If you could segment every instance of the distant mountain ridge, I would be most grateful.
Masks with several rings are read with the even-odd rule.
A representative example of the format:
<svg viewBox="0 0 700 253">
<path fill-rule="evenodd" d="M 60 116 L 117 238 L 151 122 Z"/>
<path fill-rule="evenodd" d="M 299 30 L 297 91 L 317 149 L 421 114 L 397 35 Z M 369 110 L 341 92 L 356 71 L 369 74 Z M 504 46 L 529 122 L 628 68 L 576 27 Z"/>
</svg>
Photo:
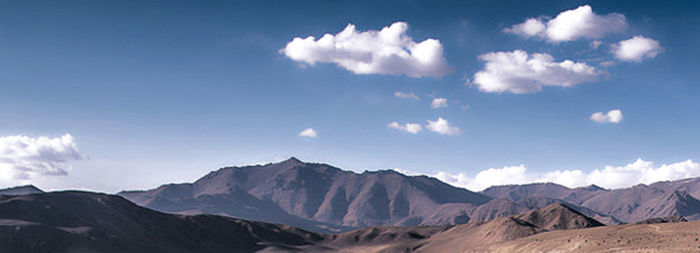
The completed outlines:
<svg viewBox="0 0 700 253">
<path fill-rule="evenodd" d="M 1 189 L 0 190 L 0 195 L 24 195 L 31 194 L 44 193 L 42 190 L 32 185 L 24 185 L 22 186 L 18 186 L 9 188 Z"/>
<path fill-rule="evenodd" d="M 493 198 L 464 189 L 451 186 L 436 179 L 424 176 L 407 176 L 390 170 L 359 173 L 347 171 L 325 164 L 304 163 L 294 157 L 282 162 L 262 165 L 239 167 L 228 167 L 212 172 L 192 183 L 167 185 L 148 191 L 126 191 L 118 194 L 140 205 L 162 211 L 181 213 L 203 213 L 220 214 L 261 221 L 288 224 L 315 231 L 346 231 L 352 228 L 387 225 L 432 225 L 457 224 L 469 221 L 468 209 L 488 202 Z M 439 210 L 452 211 L 435 213 Z"/>
<path fill-rule="evenodd" d="M 575 188 L 571 189 L 563 186 L 551 183 L 542 183 L 519 185 L 494 186 L 486 189 L 480 193 L 496 198 L 503 198 L 515 201 L 529 197 L 542 197 L 558 199 L 619 220 L 628 223 L 639 222 L 650 218 L 672 216 L 681 216 L 691 220 L 700 219 L 700 201 L 696 198 L 700 196 L 700 178 L 694 178 L 675 181 L 658 182 L 648 185 L 638 185 L 628 188 L 609 190 L 594 186 Z"/>
<path fill-rule="evenodd" d="M 531 183 L 533 184 L 513 185 L 508 185 L 492 186 L 480 192 L 486 195 L 497 198 L 503 198 L 515 201 L 519 201 L 522 199 L 532 197 L 545 197 L 567 201 L 574 199 L 576 200 L 583 199 L 599 191 L 607 191 L 606 189 L 593 185 L 586 187 L 582 187 L 571 189 L 564 186 L 553 183 Z"/>
<path fill-rule="evenodd" d="M 312 231 L 329 232 L 341 232 L 363 227 L 394 225 L 406 226 L 419 225 L 448 225 L 491 220 L 539 209 L 554 203 L 563 203 L 584 214 L 606 224 L 632 223 L 655 217 L 682 216 L 690 220 L 700 218 L 700 202 L 692 194 L 700 194 L 700 179 L 690 179 L 668 182 L 659 182 L 648 186 L 642 185 L 624 189 L 608 190 L 595 185 L 571 189 L 554 183 L 494 186 L 477 193 L 452 186 L 427 176 L 407 176 L 392 170 L 356 172 L 347 171 L 325 164 L 303 162 L 293 157 L 281 162 L 262 165 L 223 168 L 212 172 L 192 183 L 162 185 L 155 189 L 144 191 L 123 191 L 120 195 L 140 205 L 161 211 L 185 214 L 209 213 L 267 222 L 292 225 Z"/>
</svg>

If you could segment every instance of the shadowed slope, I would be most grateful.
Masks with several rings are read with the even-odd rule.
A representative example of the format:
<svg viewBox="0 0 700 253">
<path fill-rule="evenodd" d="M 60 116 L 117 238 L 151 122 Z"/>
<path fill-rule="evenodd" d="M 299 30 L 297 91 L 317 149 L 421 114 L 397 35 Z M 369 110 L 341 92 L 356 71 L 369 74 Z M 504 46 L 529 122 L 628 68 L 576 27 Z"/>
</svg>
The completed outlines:
<svg viewBox="0 0 700 253">
<path fill-rule="evenodd" d="M 602 223 L 606 225 L 611 225 L 622 224 L 623 222 L 612 216 L 603 214 L 601 213 L 585 207 L 574 205 L 565 201 L 559 199 L 555 199 L 544 197 L 529 197 L 516 202 L 519 204 L 529 209 L 530 210 L 534 210 L 542 208 L 554 203 L 562 203 L 575 210 Z"/>
<path fill-rule="evenodd" d="M 588 227 L 604 226 L 605 225 L 596 220 L 586 216 L 563 203 L 555 203 L 541 209 L 527 213 L 515 216 L 516 219 L 523 220 L 540 228 L 546 230 L 569 229 L 587 228 Z"/>
<path fill-rule="evenodd" d="M 72 191 L 18 196 L 0 196 L 0 249 L 4 252 L 185 252 L 250 252 L 264 248 L 268 245 L 303 245 L 322 240 L 321 236 L 291 227 L 254 222 L 225 217 L 208 215 L 184 216 L 161 213 L 140 207 L 118 196 Z"/>
</svg>

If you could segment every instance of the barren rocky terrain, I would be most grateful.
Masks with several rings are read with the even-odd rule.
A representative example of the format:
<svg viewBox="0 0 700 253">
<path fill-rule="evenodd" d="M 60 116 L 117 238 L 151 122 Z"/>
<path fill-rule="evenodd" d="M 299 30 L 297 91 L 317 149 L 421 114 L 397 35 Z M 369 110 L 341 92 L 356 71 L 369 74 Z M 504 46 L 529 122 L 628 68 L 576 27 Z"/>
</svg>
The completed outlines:
<svg viewBox="0 0 700 253">
<path fill-rule="evenodd" d="M 621 225 L 573 230 L 547 232 L 511 241 L 506 241 L 473 249 L 459 249 L 463 252 L 670 252 L 700 252 L 700 221 L 687 222 L 654 224 Z"/>
<path fill-rule="evenodd" d="M 73 253 L 92 252 L 198 252 L 436 252 L 698 252 L 700 248 L 700 221 L 687 222 L 681 217 L 667 217 L 646 220 L 639 224 L 606 226 L 564 203 L 554 203 L 537 210 L 484 222 L 476 221 L 458 225 L 428 226 L 383 226 L 363 228 L 339 234 L 330 234 L 311 232 L 285 225 L 278 225 L 214 215 L 184 215 L 163 213 L 138 206 L 119 196 L 87 192 L 68 191 L 64 192 L 33 193 L 26 195 L 0 195 L 0 253 L 37 252 L 69 252 Z"/>
</svg>

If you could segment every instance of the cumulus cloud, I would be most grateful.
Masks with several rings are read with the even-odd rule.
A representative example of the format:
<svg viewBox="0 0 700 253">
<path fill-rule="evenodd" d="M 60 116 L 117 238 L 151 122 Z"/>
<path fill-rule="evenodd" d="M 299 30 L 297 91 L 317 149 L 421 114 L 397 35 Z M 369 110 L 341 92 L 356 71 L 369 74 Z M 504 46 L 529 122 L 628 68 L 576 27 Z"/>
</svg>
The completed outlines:
<svg viewBox="0 0 700 253">
<path fill-rule="evenodd" d="M 465 173 L 454 174 L 445 172 L 440 172 L 430 175 L 452 185 L 469 189 L 475 191 L 481 191 L 491 186 L 511 184 L 521 184 L 541 182 L 552 182 L 572 188 L 586 186 L 593 184 L 610 189 L 630 187 L 639 184 L 650 184 L 655 182 L 700 177 L 700 164 L 691 160 L 657 166 L 654 162 L 644 160 L 640 158 L 633 162 L 622 166 L 607 166 L 587 172 L 580 170 L 558 170 L 541 173 L 529 173 L 524 165 L 514 166 L 508 166 L 501 168 L 492 168 L 480 171 L 473 178 Z M 412 175 L 417 175 L 417 173 L 408 173 Z"/>
<path fill-rule="evenodd" d="M 305 129 L 298 134 L 298 136 L 303 137 L 312 138 L 316 138 L 317 136 L 317 132 L 312 128 L 309 128 Z"/>
<path fill-rule="evenodd" d="M 428 120 L 427 123 L 428 122 L 425 126 L 426 129 L 433 132 L 443 135 L 456 135 L 461 133 L 462 132 L 460 128 L 453 126 L 450 125 L 448 121 L 440 117 L 435 121 Z"/>
<path fill-rule="evenodd" d="M 494 185 L 519 184 L 523 184 L 531 181 L 525 176 L 526 168 L 523 164 L 519 166 L 512 166 L 500 168 L 492 168 L 480 171 L 473 178 L 464 173 L 453 174 L 442 172 L 438 172 L 434 177 L 452 185 L 469 189 L 475 191 L 480 191 Z"/>
<path fill-rule="evenodd" d="M 627 26 L 626 19 L 624 15 L 617 13 L 612 13 L 605 15 L 597 15 L 588 4 L 574 9 L 564 11 L 558 14 L 554 19 L 542 18 L 528 18 L 523 23 L 517 24 L 505 29 L 504 32 L 511 33 L 526 37 L 539 37 L 544 38 L 551 42 L 559 42 L 576 40 L 581 38 L 592 39 L 599 38 L 608 33 L 614 33 L 623 31 Z"/>
<path fill-rule="evenodd" d="M 610 186 L 609 185 L 597 183 L 588 183 L 587 179 L 587 174 L 581 170 L 557 170 L 548 172 L 541 176 L 537 179 L 532 181 L 541 182 L 552 182 L 566 186 L 571 187 L 577 187 L 595 184 L 600 186 L 605 185 L 604 187 Z"/>
<path fill-rule="evenodd" d="M 390 123 L 386 126 L 389 128 L 395 129 L 413 134 L 416 134 L 422 131 L 422 127 L 420 124 L 414 123 L 407 123 L 403 125 L 399 124 L 399 123 L 395 121 Z"/>
<path fill-rule="evenodd" d="M 608 111 L 605 115 L 601 112 L 597 112 L 592 114 L 590 117 L 591 120 L 600 123 L 618 123 L 622 121 L 623 117 L 623 115 L 621 111 L 617 109 L 616 109 Z"/>
<path fill-rule="evenodd" d="M 542 91 L 543 86 L 549 86 L 570 87 L 585 82 L 595 81 L 603 73 L 595 68 L 584 63 L 574 62 L 570 60 L 565 60 L 557 63 L 551 55 L 544 53 L 535 53 L 530 55 L 526 51 L 520 50 L 516 50 L 511 52 L 491 52 L 479 56 L 480 59 L 486 62 L 485 67 L 474 75 L 473 83 L 477 85 L 479 90 L 486 92 L 508 92 L 517 94 L 528 93 L 533 93 Z"/>
<path fill-rule="evenodd" d="M 437 108 L 448 107 L 447 100 L 446 98 L 434 98 L 431 103 L 431 108 Z"/>
<path fill-rule="evenodd" d="M 522 23 L 514 25 L 512 27 L 504 29 L 504 32 L 511 33 L 519 35 L 526 37 L 543 36 L 546 30 L 546 25 L 540 19 L 534 18 L 528 18 Z"/>
<path fill-rule="evenodd" d="M 406 99 L 420 100 L 420 97 L 413 93 L 407 93 L 399 91 L 395 91 L 397 92 L 394 92 L 394 96 L 399 98 Z"/>
<path fill-rule="evenodd" d="M 344 30 L 336 34 L 326 34 L 317 40 L 313 35 L 305 38 L 297 37 L 288 43 L 280 52 L 289 58 L 313 66 L 316 62 L 333 63 L 356 74 L 373 74 L 406 75 L 412 77 L 440 77 L 451 71 L 443 55 L 443 46 L 439 40 L 430 38 L 417 43 L 407 34 L 408 24 L 404 22 L 396 22 L 391 25 L 380 30 L 357 31 L 354 24 L 348 24 Z"/>
<path fill-rule="evenodd" d="M 587 175 L 587 182 L 593 182 L 607 188 L 617 188 L 626 187 L 642 183 L 649 184 L 660 181 L 671 180 L 676 180 L 700 176 L 700 164 L 696 163 L 691 160 L 670 164 L 664 164 L 660 166 L 656 166 L 654 162 L 644 160 L 640 158 L 634 162 L 628 164 L 624 166 L 606 166 L 602 169 L 596 169 Z"/>
<path fill-rule="evenodd" d="M 639 35 L 630 39 L 621 41 L 613 46 L 613 53 L 617 59 L 621 61 L 634 62 L 640 62 L 644 59 L 651 59 L 655 57 L 663 50 L 658 41 Z"/>
<path fill-rule="evenodd" d="M 71 167 L 68 163 L 83 159 L 72 136 L 68 133 L 60 137 L 52 138 L 42 136 L 37 138 L 17 135 L 0 137 L 0 180 L 27 180 L 38 176 L 53 175 L 67 175 Z"/>
</svg>

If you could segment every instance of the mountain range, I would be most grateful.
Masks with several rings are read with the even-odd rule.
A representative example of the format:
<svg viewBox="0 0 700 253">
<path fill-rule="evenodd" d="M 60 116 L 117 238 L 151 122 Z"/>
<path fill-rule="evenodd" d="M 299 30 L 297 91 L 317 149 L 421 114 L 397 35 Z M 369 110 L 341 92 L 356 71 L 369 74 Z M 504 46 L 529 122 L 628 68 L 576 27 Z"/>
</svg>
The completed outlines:
<svg viewBox="0 0 700 253">
<path fill-rule="evenodd" d="M 146 191 L 125 191 L 115 195 L 78 191 L 46 192 L 29 185 L 0 190 L 0 252 L 184 252 L 463 252 L 604 251 L 612 249 L 640 251 L 692 252 L 700 247 L 697 240 L 700 208 L 700 178 L 671 181 L 611 190 L 593 185 L 574 189 L 551 183 L 494 186 L 480 192 L 457 188 L 427 176 L 407 176 L 392 170 L 357 173 L 318 163 L 308 163 L 292 158 L 281 162 L 262 165 L 224 168 L 214 171 L 192 183 L 170 184 Z"/>
<path fill-rule="evenodd" d="M 467 223 L 470 219 L 469 210 L 492 201 L 491 197 L 448 185 L 434 178 L 423 176 L 406 176 L 392 170 L 356 173 L 324 164 L 302 162 L 294 157 L 282 162 L 256 166 L 222 168 L 207 175 L 192 183 L 164 185 L 155 189 L 146 191 L 126 191 L 118 194 L 140 205 L 161 211 L 188 214 L 205 213 L 227 215 L 240 218 L 292 225 L 314 231 L 341 232 L 360 227 L 391 225 L 437 225 Z"/>
<path fill-rule="evenodd" d="M 453 186 L 427 176 L 407 176 L 392 170 L 356 172 L 342 170 L 327 164 L 315 163 L 305 163 L 293 157 L 282 162 L 240 167 L 227 167 L 214 171 L 192 183 L 162 185 L 155 189 L 140 191 L 123 191 L 118 194 L 142 206 L 165 212 L 184 214 L 216 214 L 251 220 L 291 225 L 311 231 L 337 233 L 364 227 L 382 226 L 451 225 L 491 220 L 539 209 L 554 203 L 563 203 L 575 210 L 608 225 L 636 222 L 655 217 L 680 216 L 693 220 L 700 218 L 700 202 L 694 197 L 700 194 L 700 178 L 643 185 L 623 189 L 609 190 L 593 185 L 574 189 L 551 183 L 540 183 L 520 185 L 493 186 L 481 192 L 474 192 Z"/>
<path fill-rule="evenodd" d="M 543 183 L 520 185 L 495 186 L 485 189 L 482 193 L 491 197 L 507 199 L 511 201 L 520 201 L 524 199 L 535 197 L 541 197 L 560 200 L 577 206 L 591 210 L 603 215 L 609 216 L 626 223 L 632 223 L 655 217 L 676 216 L 682 216 L 690 220 L 696 220 L 700 218 L 700 201 L 696 198 L 700 196 L 700 178 L 694 178 L 685 180 L 658 182 L 650 185 L 641 184 L 628 188 L 608 190 L 593 185 L 589 187 L 570 189 L 563 186 L 550 183 Z"/>
<path fill-rule="evenodd" d="M 297 251 L 320 252 L 427 252 L 463 250 L 482 245 L 508 241 L 549 231 L 595 227 L 604 225 L 562 204 L 556 203 L 539 210 L 515 216 L 496 219 L 488 222 L 474 222 L 462 225 L 438 226 L 370 227 L 339 234 L 328 234 L 309 232 L 289 226 L 250 221 L 225 216 L 209 215 L 183 215 L 163 213 L 138 206 L 120 196 L 78 191 L 66 191 L 21 195 L 0 195 L 0 248 L 2 252 L 68 252 L 75 253 L 100 252 L 104 253 L 123 252 L 175 253 L 180 252 L 284 252 Z"/>
</svg>

